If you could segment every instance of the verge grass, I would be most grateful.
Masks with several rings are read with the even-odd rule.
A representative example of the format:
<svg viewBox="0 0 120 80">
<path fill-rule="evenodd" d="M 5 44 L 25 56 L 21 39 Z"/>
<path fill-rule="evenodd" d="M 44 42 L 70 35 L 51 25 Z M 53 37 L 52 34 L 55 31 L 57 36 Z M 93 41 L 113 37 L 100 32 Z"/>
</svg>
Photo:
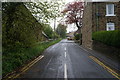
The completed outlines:
<svg viewBox="0 0 120 80">
<path fill-rule="evenodd" d="M 9 52 L 5 55 L 2 56 L 2 72 L 3 76 L 4 76 L 9 73 L 15 70 L 16 69 L 17 69 L 23 65 L 27 62 L 31 60 L 40 55 L 41 55 L 41 54 L 45 49 L 54 44 L 59 42 L 61 39 L 59 39 L 57 40 L 48 42 L 38 43 L 34 46 L 30 48 L 22 48 L 17 51 L 17 50 L 14 52 Z"/>
</svg>

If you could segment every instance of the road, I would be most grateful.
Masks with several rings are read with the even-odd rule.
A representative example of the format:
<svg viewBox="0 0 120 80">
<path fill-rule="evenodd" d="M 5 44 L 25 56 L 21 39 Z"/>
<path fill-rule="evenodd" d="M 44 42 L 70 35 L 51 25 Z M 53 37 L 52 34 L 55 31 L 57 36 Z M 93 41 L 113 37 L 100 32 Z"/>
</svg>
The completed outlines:
<svg viewBox="0 0 120 80">
<path fill-rule="evenodd" d="M 65 79 L 70 78 L 116 78 L 112 74 L 100 65 L 95 61 L 94 60 L 94 56 L 92 59 L 92 55 L 82 48 L 77 44 L 72 41 L 69 41 L 65 39 L 54 45 L 45 50 L 43 54 L 45 56 L 35 64 L 20 76 L 22 78 L 67 78 Z"/>
</svg>

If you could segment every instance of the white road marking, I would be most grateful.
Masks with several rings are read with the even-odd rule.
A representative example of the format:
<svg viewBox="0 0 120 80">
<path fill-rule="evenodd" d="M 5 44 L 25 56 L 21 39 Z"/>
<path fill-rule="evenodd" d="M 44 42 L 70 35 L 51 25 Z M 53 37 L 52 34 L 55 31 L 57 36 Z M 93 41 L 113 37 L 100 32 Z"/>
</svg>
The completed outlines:
<svg viewBox="0 0 120 80">
<path fill-rule="evenodd" d="M 66 57 L 66 51 L 65 53 L 65 59 Z"/>
<path fill-rule="evenodd" d="M 65 49 L 66 51 L 66 46 Z"/>
<path fill-rule="evenodd" d="M 65 62 L 64 67 L 64 76 L 65 80 L 67 80 L 67 66 Z"/>
</svg>

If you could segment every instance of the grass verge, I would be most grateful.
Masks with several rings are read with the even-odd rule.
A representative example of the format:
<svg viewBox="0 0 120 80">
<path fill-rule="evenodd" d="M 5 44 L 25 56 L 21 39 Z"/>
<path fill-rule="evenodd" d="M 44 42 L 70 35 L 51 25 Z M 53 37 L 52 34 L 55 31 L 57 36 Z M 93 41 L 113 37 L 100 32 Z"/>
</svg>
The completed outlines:
<svg viewBox="0 0 120 80">
<path fill-rule="evenodd" d="M 50 42 L 38 43 L 34 46 L 30 48 L 22 48 L 18 51 L 14 52 L 10 52 L 5 55 L 2 56 L 2 75 L 4 76 L 9 73 L 17 69 L 23 65 L 27 62 L 33 59 L 41 54 L 45 49 L 54 44 L 59 42 L 61 39 L 57 39 L 59 40 L 52 41 Z"/>
</svg>

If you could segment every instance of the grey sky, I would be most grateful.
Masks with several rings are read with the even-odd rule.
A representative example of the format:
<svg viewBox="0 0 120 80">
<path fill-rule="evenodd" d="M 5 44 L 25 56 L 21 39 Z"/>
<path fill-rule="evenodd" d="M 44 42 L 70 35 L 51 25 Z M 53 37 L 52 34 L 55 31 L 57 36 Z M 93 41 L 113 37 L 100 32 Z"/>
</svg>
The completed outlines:
<svg viewBox="0 0 120 80">
<path fill-rule="evenodd" d="M 44 1 L 46 0 L 0 0 L 3 2 L 27 2 L 34 1 L 39 2 L 40 1 Z M 68 25 L 67 32 L 69 32 L 77 30 L 77 29 L 76 25 L 72 24 L 68 24 L 67 27 Z M 95 2 L 103 2 L 106 1 L 104 2 L 108 1 L 115 2 L 120 0 L 85 0 L 83 1 L 92 2 L 90 1 Z M 82 1 L 80 0 L 61 0 L 64 1 L 67 5 L 67 3 L 75 1 Z M 54 20 L 53 22 L 52 19 L 50 24 L 53 29 L 54 27 Z M 58 20 L 59 22 L 60 18 L 57 18 L 56 23 L 56 28 L 59 23 Z M 50 0 L 48 0 L 46 1 L 52 1 Z M 52 0 L 53 1 L 56 1 L 56 0 Z M 57 0 L 57 1 L 60 1 L 58 0 Z M 62 7 L 63 7 L 63 6 L 62 5 Z"/>
<path fill-rule="evenodd" d="M 67 33 L 72 31 L 76 31 L 77 29 L 76 25 L 72 24 L 68 24 L 67 27 Z M 65 3 L 66 4 L 70 2 L 76 1 L 74 0 L 63 0 Z M 57 18 L 56 24 L 56 28 L 59 23 L 59 20 L 62 18 Z M 51 21 L 51 27 L 54 28 L 54 21 Z M 62 7 L 64 7 L 63 5 Z"/>
</svg>

